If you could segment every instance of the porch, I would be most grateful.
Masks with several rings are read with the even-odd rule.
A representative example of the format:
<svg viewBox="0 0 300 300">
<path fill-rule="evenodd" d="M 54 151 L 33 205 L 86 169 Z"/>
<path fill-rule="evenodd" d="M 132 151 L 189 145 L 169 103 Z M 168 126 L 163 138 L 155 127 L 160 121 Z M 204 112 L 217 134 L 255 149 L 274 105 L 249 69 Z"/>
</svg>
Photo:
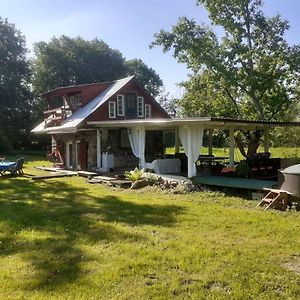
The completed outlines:
<svg viewBox="0 0 300 300">
<path fill-rule="evenodd" d="M 95 122 L 87 122 L 88 129 L 80 129 L 75 133 L 68 135 L 73 140 L 67 144 L 65 150 L 67 167 L 77 169 L 78 161 L 87 162 L 81 164 L 81 170 L 85 164 L 89 170 L 95 170 L 99 172 L 106 172 L 112 170 L 127 170 L 138 166 L 142 168 L 154 169 L 156 173 L 181 175 L 195 179 L 197 183 L 212 184 L 219 186 L 245 187 L 250 189 L 269 188 L 273 186 L 276 181 L 277 171 L 280 167 L 277 161 L 270 159 L 263 166 L 259 163 L 256 168 L 255 163 L 253 169 L 257 169 L 257 174 L 263 175 L 258 182 L 254 177 L 249 179 L 224 176 L 209 176 L 213 175 L 221 175 L 212 172 L 214 166 L 223 165 L 233 168 L 236 164 L 234 132 L 238 130 L 258 129 L 263 131 L 263 149 L 265 153 L 269 153 L 269 129 L 278 126 L 300 126 L 300 122 L 270 122 L 220 119 L 212 118 L 189 118 L 187 119 L 154 119 L 132 120 L 120 120 Z M 214 129 L 226 131 L 229 138 L 229 152 L 225 155 L 213 156 L 213 142 L 212 133 Z M 167 133 L 173 133 L 175 153 L 171 154 L 165 151 L 167 145 L 165 137 Z M 207 153 L 199 155 L 203 146 L 203 138 L 205 130 L 207 134 Z M 160 164 L 169 166 L 163 171 L 156 167 Z M 60 136 L 68 137 L 64 133 Z M 79 146 L 85 143 L 86 147 Z M 269 180 L 265 180 L 267 176 Z"/>
</svg>

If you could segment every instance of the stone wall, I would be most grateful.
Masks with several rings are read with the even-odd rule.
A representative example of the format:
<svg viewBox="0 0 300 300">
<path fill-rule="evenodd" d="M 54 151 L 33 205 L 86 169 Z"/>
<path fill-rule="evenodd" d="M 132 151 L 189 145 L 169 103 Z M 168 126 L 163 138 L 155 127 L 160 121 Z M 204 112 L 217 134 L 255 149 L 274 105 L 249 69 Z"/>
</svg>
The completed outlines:
<svg viewBox="0 0 300 300">
<path fill-rule="evenodd" d="M 130 147 L 129 141 L 126 140 L 127 135 L 127 131 L 122 133 L 122 129 L 101 129 L 101 153 L 106 152 L 114 154 L 114 159 L 115 169 L 131 169 L 138 166 L 139 163 L 138 159 L 134 156 Z M 73 169 L 76 169 L 75 163 L 76 157 L 76 141 L 83 141 L 88 143 L 87 158 L 87 169 L 90 171 L 95 171 L 97 166 L 97 134 L 96 130 L 91 130 L 89 131 L 84 131 L 73 134 L 60 134 L 54 135 L 56 142 L 64 145 L 64 151 L 63 155 L 66 166 L 67 164 L 66 160 L 67 158 L 67 148 L 68 143 L 72 142 L 72 147 Z M 121 141 L 121 135 L 123 135 L 122 142 Z"/>
</svg>

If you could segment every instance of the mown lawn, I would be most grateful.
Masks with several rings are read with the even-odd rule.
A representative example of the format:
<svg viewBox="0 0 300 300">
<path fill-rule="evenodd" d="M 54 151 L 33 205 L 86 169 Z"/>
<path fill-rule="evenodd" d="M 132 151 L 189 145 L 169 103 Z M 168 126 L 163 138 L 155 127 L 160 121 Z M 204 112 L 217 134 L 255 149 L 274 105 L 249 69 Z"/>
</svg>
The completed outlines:
<svg viewBox="0 0 300 300">
<path fill-rule="evenodd" d="M 257 202 L 218 193 L 195 193 L 187 195 L 170 195 L 152 188 L 136 191 L 114 189 L 101 185 L 90 185 L 82 178 L 77 177 L 35 181 L 26 176 L 16 177 L 0 176 L 0 299 L 300 299 L 300 213 L 293 211 L 284 212 L 272 211 L 266 212 L 255 207 Z M 32 166 L 48 164 L 35 157 L 26 164 L 25 174 L 39 174 Z"/>
<path fill-rule="evenodd" d="M 291 148 L 285 147 L 279 147 L 275 148 L 271 147 L 270 149 L 271 157 L 274 158 L 298 158 L 300 164 L 300 147 L 295 147 Z M 218 157 L 229 156 L 229 151 L 228 147 L 224 147 L 226 148 L 213 148 L 213 155 Z M 239 161 L 245 159 L 241 154 L 238 148 L 235 148 L 234 155 L 235 153 L 235 161 Z M 166 152 L 167 154 L 171 154 L 175 153 L 175 148 L 167 148 Z M 206 155 L 204 154 L 208 154 L 208 148 L 206 147 L 202 147 L 201 150 L 201 154 Z M 263 146 L 258 149 L 258 152 L 264 152 Z M 182 149 L 181 147 L 180 152 L 184 152 L 183 147 Z"/>
</svg>

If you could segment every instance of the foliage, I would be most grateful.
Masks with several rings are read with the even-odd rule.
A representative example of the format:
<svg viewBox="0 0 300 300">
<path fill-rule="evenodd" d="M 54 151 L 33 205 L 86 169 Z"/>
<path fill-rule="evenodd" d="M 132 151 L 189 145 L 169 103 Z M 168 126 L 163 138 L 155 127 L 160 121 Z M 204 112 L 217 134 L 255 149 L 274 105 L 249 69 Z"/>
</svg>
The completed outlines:
<svg viewBox="0 0 300 300">
<path fill-rule="evenodd" d="M 289 27 L 288 22 L 277 16 L 269 18 L 262 13 L 262 0 L 198 0 L 197 4 L 203 4 L 208 11 L 212 24 L 224 30 L 221 39 L 210 27 L 203 25 L 198 25 L 195 21 L 180 17 L 178 24 L 173 27 L 171 32 L 161 31 L 157 34 L 153 45 L 161 45 L 164 51 L 174 50 L 174 57 L 193 71 L 193 76 L 184 85 L 188 91 L 181 101 L 186 115 L 220 115 L 228 117 L 244 117 L 248 119 L 269 120 L 289 119 L 299 99 L 299 91 L 300 45 L 289 46 L 284 38 L 284 34 Z"/>
<path fill-rule="evenodd" d="M 141 86 L 145 88 L 153 97 L 157 96 L 160 92 L 163 83 L 161 79 L 157 73 L 151 68 L 146 65 L 141 59 L 133 59 L 131 60 L 125 61 L 124 63 L 126 70 L 127 75 L 136 75 L 135 79 L 139 82 Z"/>
<path fill-rule="evenodd" d="M 0 129 L 0 156 L 6 152 L 11 150 L 12 147 L 8 137 L 6 135 L 2 129 Z"/>
<path fill-rule="evenodd" d="M 15 26 L 7 21 L 0 18 L 0 107 L 0 124 L 2 140 L 4 142 L 3 138 L 7 139 L 12 147 L 20 148 L 25 147 L 30 143 L 29 134 L 31 127 L 31 114 L 33 106 L 33 98 L 29 88 L 30 82 L 30 73 L 29 64 L 26 58 L 26 52 L 25 39 L 21 32 L 16 29 Z"/>
<path fill-rule="evenodd" d="M 262 0 L 197 0 L 197 4 L 204 6 L 208 11 L 212 26 L 200 25 L 194 21 L 182 16 L 170 32 L 163 30 L 156 34 L 152 46 L 162 46 L 164 52 L 174 49 L 174 56 L 181 63 L 185 63 L 192 72 L 191 78 L 182 84 L 186 91 L 185 95 L 177 102 L 182 108 L 182 114 L 186 116 L 212 116 L 232 118 L 240 118 L 256 120 L 291 120 L 296 118 L 299 111 L 299 93 L 300 45 L 289 46 L 285 38 L 285 33 L 289 28 L 289 24 L 278 15 L 273 17 L 268 17 L 262 12 Z M 251 155 L 259 145 L 261 133 L 250 134 L 241 132 L 246 138 L 246 143 L 241 139 L 237 141 L 244 156 Z M 244 149 L 244 145 L 248 145 L 248 154 Z M 217 33 L 213 30 L 216 28 L 223 33 Z"/>
<path fill-rule="evenodd" d="M 250 172 L 250 168 L 247 162 L 245 161 L 241 161 L 241 163 L 240 161 L 236 167 L 235 172 L 235 174 L 239 177 L 246 178 L 248 177 Z"/>
<path fill-rule="evenodd" d="M 80 37 L 72 38 L 64 35 L 58 38 L 54 37 L 48 43 L 44 42 L 39 42 L 35 44 L 34 49 L 36 58 L 34 62 L 34 68 L 35 72 L 34 81 L 35 89 L 40 93 L 50 90 L 57 87 L 88 83 L 107 81 L 114 80 L 124 76 L 125 72 L 124 64 L 124 59 L 122 55 L 118 50 L 112 49 L 102 40 L 96 39 L 89 41 L 85 40 Z"/>
<path fill-rule="evenodd" d="M 286 147 L 300 147 L 300 127 L 296 127 L 288 128 L 283 127 L 281 128 L 276 128 L 273 133 L 272 131 L 272 136 L 273 146 L 275 147 L 279 147 L 283 145 Z"/>
<path fill-rule="evenodd" d="M 295 271 L 300 262 L 299 255 L 299 212 L 287 212 L 265 211 L 255 208 L 257 202 L 218 193 L 196 193 L 185 195 L 169 195 L 152 188 L 147 191 L 122 191 L 102 185 L 88 185 L 82 177 L 70 177 L 33 182 L 29 177 L 0 177 L 0 227 L 1 231 L 0 256 L 0 299 L 7 299 L 196 299 L 299 299 L 299 276 Z M 50 164 L 45 161 L 32 160 L 27 155 L 24 172 L 35 175 L 44 174 L 33 166 Z"/>
<path fill-rule="evenodd" d="M 125 171 L 124 175 L 125 175 L 127 179 L 132 180 L 130 181 L 134 182 L 141 179 L 144 173 L 144 169 L 140 169 L 136 168 L 133 170 L 129 171 Z"/>
<path fill-rule="evenodd" d="M 80 37 L 72 38 L 64 35 L 58 38 L 54 37 L 47 43 L 42 41 L 35 44 L 34 50 L 35 52 L 35 58 L 33 62 L 35 91 L 39 94 L 58 87 L 89 83 L 110 81 L 118 79 L 128 75 L 136 75 L 136 79 L 153 96 L 157 95 L 163 83 L 159 76 L 153 69 L 149 67 L 140 59 L 134 59 L 126 61 L 120 51 L 111 48 L 102 40 L 96 39 L 89 41 Z"/>
</svg>

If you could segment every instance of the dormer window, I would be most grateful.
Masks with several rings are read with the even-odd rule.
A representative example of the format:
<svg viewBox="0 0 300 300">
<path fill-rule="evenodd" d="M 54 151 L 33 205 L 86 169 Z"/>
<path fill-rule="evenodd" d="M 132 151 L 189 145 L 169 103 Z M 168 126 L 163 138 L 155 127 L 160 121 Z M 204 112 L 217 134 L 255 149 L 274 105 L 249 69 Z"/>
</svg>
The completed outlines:
<svg viewBox="0 0 300 300">
<path fill-rule="evenodd" d="M 116 118 L 116 103 L 112 101 L 110 101 L 109 104 L 109 118 Z"/>
<path fill-rule="evenodd" d="M 147 104 L 145 104 L 145 118 L 151 118 L 151 105 Z"/>
<path fill-rule="evenodd" d="M 124 116 L 124 96 L 122 95 L 117 95 L 117 115 L 120 116 Z"/>
<path fill-rule="evenodd" d="M 82 101 L 81 94 L 75 94 L 77 95 L 73 95 L 69 97 L 70 103 L 71 106 L 73 110 L 76 110 L 80 108 L 82 104 Z"/>
<path fill-rule="evenodd" d="M 139 117 L 143 118 L 144 116 L 144 98 L 142 97 L 137 97 L 137 109 L 138 117 Z"/>
</svg>

